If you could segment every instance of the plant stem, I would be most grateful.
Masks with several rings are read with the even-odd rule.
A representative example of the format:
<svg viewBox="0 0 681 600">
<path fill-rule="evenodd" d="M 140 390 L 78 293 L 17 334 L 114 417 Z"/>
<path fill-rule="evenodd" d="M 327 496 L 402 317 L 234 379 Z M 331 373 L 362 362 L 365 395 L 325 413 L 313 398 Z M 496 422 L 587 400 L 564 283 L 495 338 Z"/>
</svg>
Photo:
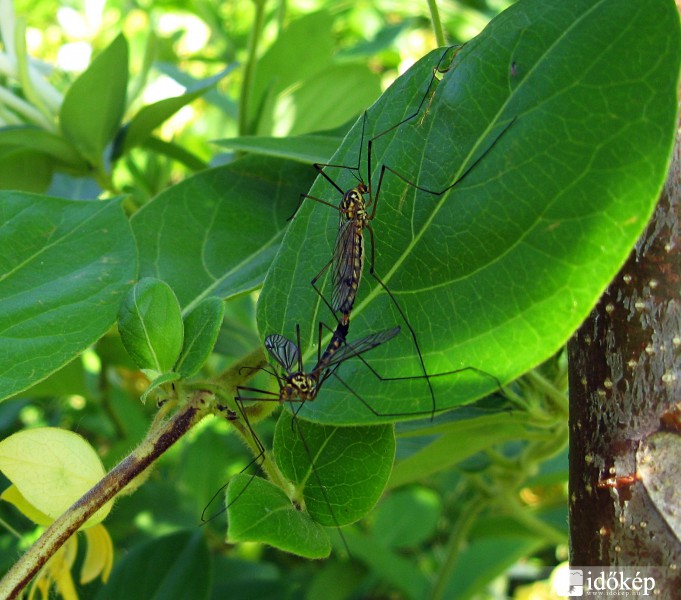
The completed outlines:
<svg viewBox="0 0 681 600">
<path fill-rule="evenodd" d="M 568 416 L 568 399 L 565 393 L 556 388 L 552 383 L 543 376 L 535 369 L 525 374 L 525 376 L 532 384 L 535 388 L 545 395 L 551 406 L 559 411 L 560 414 L 566 417 Z"/>
<path fill-rule="evenodd" d="M 133 480 L 140 475 L 177 441 L 208 414 L 218 412 L 215 407 L 212 394 L 198 390 L 181 410 L 159 426 L 152 426 L 144 441 L 115 467 L 100 481 L 47 528 L 43 534 L 10 570 L 0 582 L 0 598 L 15 598 L 28 584 L 46 562 L 94 513 L 111 500 Z"/>
<path fill-rule="evenodd" d="M 241 136 L 252 133 L 249 129 L 249 106 L 253 84 L 257 61 L 258 45 L 263 27 L 265 11 L 265 6 L 266 0 L 254 0 L 255 8 L 255 19 L 248 46 L 248 55 L 245 67 L 239 105 L 239 135 Z"/>
<path fill-rule="evenodd" d="M 437 43 L 439 47 L 446 45 L 445 37 L 440 18 L 439 11 L 437 5 L 436 0 L 428 0 L 428 4 L 431 15 L 432 24 Z"/>
</svg>

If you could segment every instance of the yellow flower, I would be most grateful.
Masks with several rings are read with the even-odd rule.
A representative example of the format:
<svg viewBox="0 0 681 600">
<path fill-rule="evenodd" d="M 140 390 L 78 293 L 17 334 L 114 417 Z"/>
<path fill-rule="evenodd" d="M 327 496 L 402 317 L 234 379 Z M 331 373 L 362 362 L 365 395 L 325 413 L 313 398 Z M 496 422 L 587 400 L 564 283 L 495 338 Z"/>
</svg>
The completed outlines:
<svg viewBox="0 0 681 600">
<path fill-rule="evenodd" d="M 37 575 L 31 587 L 28 600 L 49 599 L 52 586 L 64 600 L 78 600 L 78 596 L 71 572 L 77 555 L 78 543 L 78 536 L 73 536 L 50 559 Z M 80 573 L 80 584 L 87 584 L 100 575 L 103 582 L 107 581 L 113 565 L 113 544 L 109 533 L 101 523 L 80 532 L 85 535 L 87 545 L 85 558 Z"/>
</svg>

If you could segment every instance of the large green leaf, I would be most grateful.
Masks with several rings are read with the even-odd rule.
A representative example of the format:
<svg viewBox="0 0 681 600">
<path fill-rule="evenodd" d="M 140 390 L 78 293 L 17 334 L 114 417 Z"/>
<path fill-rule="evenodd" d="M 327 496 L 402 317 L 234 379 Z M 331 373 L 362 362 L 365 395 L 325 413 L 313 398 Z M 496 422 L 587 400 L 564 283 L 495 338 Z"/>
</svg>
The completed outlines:
<svg viewBox="0 0 681 600">
<path fill-rule="evenodd" d="M 65 137 L 93 164 L 101 164 L 103 150 L 113 139 L 120 125 L 126 103 L 126 91 L 128 79 L 128 43 L 120 33 L 110 45 L 95 58 L 86 71 L 81 74 L 66 92 L 60 113 L 60 124 Z"/>
<path fill-rule="evenodd" d="M 114 323 L 122 297 L 136 273 L 136 251 L 128 222 L 118 201 L 98 202 L 69 201 L 30 194 L 9 192 L 0 194 L 0 369 L 0 398 L 5 398 L 31 386 L 59 369 L 99 338 Z"/>
<path fill-rule="evenodd" d="M 152 276 L 166 281 L 177 295 L 185 314 L 206 297 L 226 298 L 254 289 L 261 283 L 281 240 L 287 217 L 294 211 L 300 191 L 313 180 L 313 169 L 292 162 L 262 157 L 248 157 L 229 165 L 202 172 L 161 193 L 134 215 L 131 221 L 140 252 L 140 276 Z"/>
<path fill-rule="evenodd" d="M 530 0 L 514 5 L 459 51 L 422 114 L 375 142 L 372 184 L 376 187 L 381 163 L 428 190 L 441 191 L 475 165 L 461 185 L 440 196 L 416 190 L 388 171 L 372 226 L 376 239 L 375 268 L 414 328 L 429 374 L 472 366 L 486 371 L 506 383 L 553 354 L 571 335 L 624 261 L 652 211 L 664 179 L 675 130 L 677 80 L 679 72 L 679 20 L 674 4 L 665 0 L 583 0 L 572 2 Z M 339 214 L 325 206 L 309 200 L 299 212 L 268 275 L 258 307 L 259 328 L 263 336 L 277 332 L 291 337 L 300 322 L 305 356 L 314 356 L 318 319 L 333 325 L 333 319 L 308 284 L 331 256 Z M 365 273 L 352 317 L 351 338 L 400 324 L 404 333 L 366 356 L 382 376 L 422 375 L 413 342 L 390 297 Z M 342 365 L 337 374 L 379 414 L 429 412 L 433 408 L 425 381 L 379 382 L 358 359 Z M 429 54 L 403 77 L 369 110 L 362 163 L 366 160 L 366 140 L 390 128 L 416 109 L 442 50 Z M 376 422 L 377 416 L 351 397 L 340 383 L 330 380 L 315 401 L 306 403 L 301 412 L 308 418 L 337 423 Z M 453 407 L 497 388 L 495 379 L 470 369 L 455 376 L 433 378 L 438 409 Z M 362 129 L 360 119 L 331 163 L 357 165 Z M 310 193 L 335 204 L 341 195 L 320 177 Z M 326 169 L 344 190 L 356 184 L 355 176 L 345 169 Z"/>
</svg>

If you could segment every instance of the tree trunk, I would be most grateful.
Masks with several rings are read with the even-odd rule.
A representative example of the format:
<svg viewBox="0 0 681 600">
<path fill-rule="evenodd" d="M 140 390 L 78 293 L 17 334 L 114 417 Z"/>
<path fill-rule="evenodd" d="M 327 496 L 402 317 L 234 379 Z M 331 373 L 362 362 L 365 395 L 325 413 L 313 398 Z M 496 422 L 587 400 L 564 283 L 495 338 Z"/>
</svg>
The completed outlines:
<svg viewBox="0 0 681 600">
<path fill-rule="evenodd" d="M 655 578 L 661 598 L 681 598 L 681 422 L 679 408 L 681 401 L 681 155 L 678 138 L 666 185 L 652 219 L 623 268 L 605 292 L 598 304 L 569 343 L 570 389 L 570 562 L 576 566 L 658 567 Z"/>
</svg>

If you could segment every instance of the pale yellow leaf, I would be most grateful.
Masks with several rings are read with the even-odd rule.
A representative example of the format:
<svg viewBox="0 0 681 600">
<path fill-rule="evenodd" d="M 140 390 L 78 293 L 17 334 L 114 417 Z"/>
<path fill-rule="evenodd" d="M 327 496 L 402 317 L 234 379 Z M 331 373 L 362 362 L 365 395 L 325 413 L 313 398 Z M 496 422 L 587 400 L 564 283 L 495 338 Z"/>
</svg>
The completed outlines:
<svg viewBox="0 0 681 600">
<path fill-rule="evenodd" d="M 82 436 L 66 430 L 55 428 L 37 428 L 18 432 L 0 442 L 0 470 L 18 489 L 24 499 L 39 511 L 54 519 L 61 515 L 77 500 L 103 477 L 105 473 L 102 463 L 95 451 Z M 87 522 L 88 527 L 104 519 L 110 510 L 112 503 L 108 503 Z"/>
</svg>

